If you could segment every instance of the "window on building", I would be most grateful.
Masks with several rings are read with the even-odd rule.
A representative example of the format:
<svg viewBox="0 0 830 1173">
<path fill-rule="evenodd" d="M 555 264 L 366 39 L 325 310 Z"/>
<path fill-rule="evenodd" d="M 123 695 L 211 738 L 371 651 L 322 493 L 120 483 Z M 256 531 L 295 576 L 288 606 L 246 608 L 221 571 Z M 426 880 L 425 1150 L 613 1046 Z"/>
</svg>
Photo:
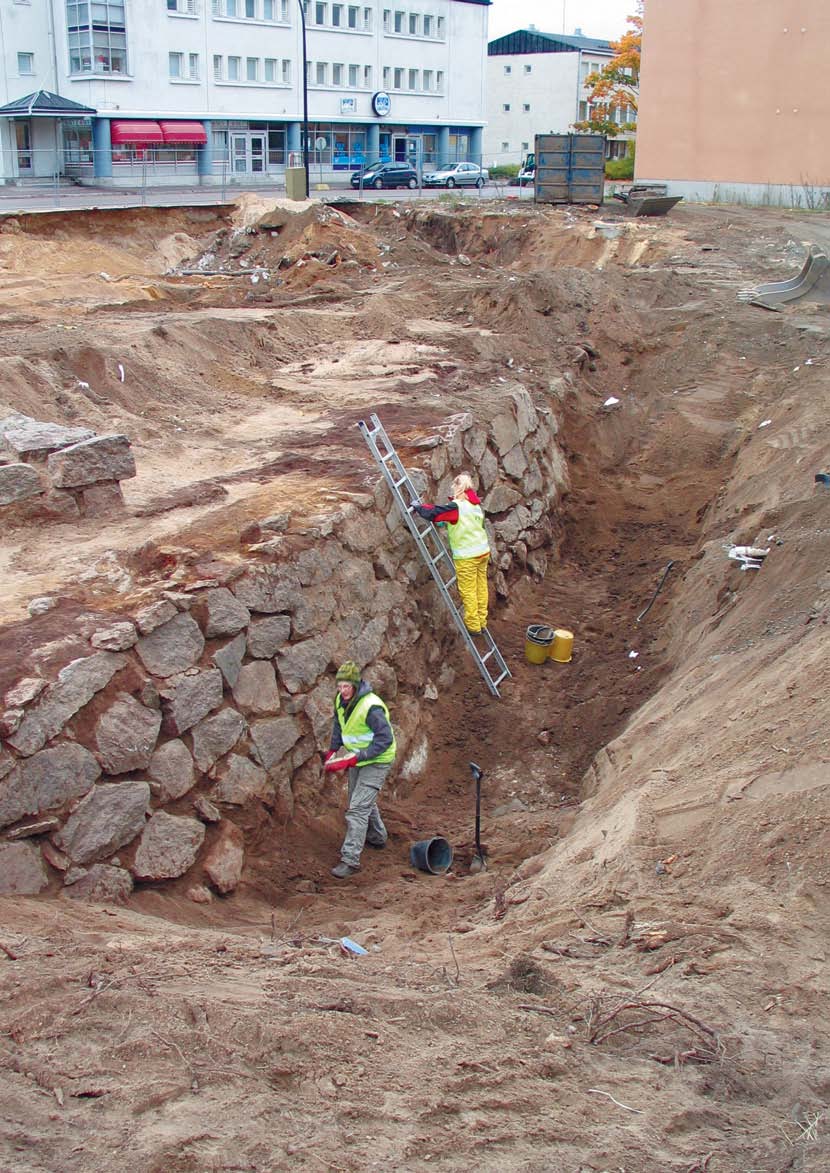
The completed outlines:
<svg viewBox="0 0 830 1173">
<path fill-rule="evenodd" d="M 410 35 L 418 35 L 419 29 L 419 15 L 415 13 L 409 13 L 408 28 Z"/>
<path fill-rule="evenodd" d="M 339 87 L 344 84 L 344 66 L 340 63 L 334 63 L 332 66 L 332 85 Z"/>
<path fill-rule="evenodd" d="M 509 142 L 505 141 L 502 141 L 501 146 L 501 150 L 504 151 L 509 151 L 510 147 Z"/>
<path fill-rule="evenodd" d="M 257 82 L 259 75 L 259 62 L 258 58 L 250 57 L 246 57 L 246 80 L 250 82 Z"/>
<path fill-rule="evenodd" d="M 344 5 L 340 4 L 332 4 L 332 26 L 338 28 L 343 26 Z"/>
<path fill-rule="evenodd" d="M 384 31 L 389 32 L 391 29 L 391 10 L 387 9 L 383 9 L 383 27 Z"/>
<path fill-rule="evenodd" d="M 281 70 L 283 84 L 290 84 L 292 76 L 292 63 L 290 59 L 282 59 Z"/>
<path fill-rule="evenodd" d="M 264 81 L 267 83 L 275 83 L 277 79 L 277 60 L 272 58 L 264 58 Z"/>
<path fill-rule="evenodd" d="M 280 16 L 281 20 L 288 21 L 289 17 L 289 0 L 281 0 L 280 7 Z"/>
<path fill-rule="evenodd" d="M 580 101 L 578 106 L 579 116 L 579 121 L 586 121 L 588 117 L 588 103 L 585 101 Z"/>
<path fill-rule="evenodd" d="M 521 151 L 525 151 L 529 150 L 529 143 L 527 142 L 522 142 L 521 145 Z"/>
<path fill-rule="evenodd" d="M 529 75 L 532 71 L 532 66 L 528 64 L 524 64 L 524 73 Z"/>
<path fill-rule="evenodd" d="M 213 55 L 213 76 L 215 81 L 221 81 L 223 77 L 223 59 L 221 55 Z"/>
<path fill-rule="evenodd" d="M 168 69 L 169 77 L 175 79 L 182 77 L 184 68 L 184 54 L 180 52 L 168 52 Z"/>
<path fill-rule="evenodd" d="M 373 10 L 369 7 L 363 7 L 363 27 L 365 31 L 371 31 L 373 26 Z"/>
<path fill-rule="evenodd" d="M 424 91 L 431 91 L 433 87 L 433 70 L 424 70 L 422 76 L 422 85 Z"/>
<path fill-rule="evenodd" d="M 444 86 L 444 71 L 436 71 L 436 90 L 439 92 L 443 92 Z"/>
<path fill-rule="evenodd" d="M 262 11 L 263 20 L 268 21 L 274 21 L 276 17 L 275 4 L 275 0 L 263 0 L 263 13 Z"/>
<path fill-rule="evenodd" d="M 428 15 L 424 14 L 422 23 L 423 33 L 423 37 L 432 37 L 433 35 L 434 19 L 432 15 Z"/>
<path fill-rule="evenodd" d="M 123 74 L 127 73 L 127 48 L 124 0 L 97 0 L 91 5 L 84 0 L 67 0 L 66 5 L 68 47 L 71 73 L 96 72 Z"/>
<path fill-rule="evenodd" d="M 395 11 L 394 16 L 394 31 L 401 34 L 404 30 L 404 25 L 405 13 L 401 11 Z"/>
<path fill-rule="evenodd" d="M 18 75 L 30 75 L 34 73 L 34 54 L 30 52 L 17 52 Z"/>
<path fill-rule="evenodd" d="M 391 73 L 390 67 L 384 66 L 382 69 L 382 83 L 384 88 L 388 89 L 390 85 Z"/>
<path fill-rule="evenodd" d="M 236 18 L 238 15 L 238 11 L 237 0 L 225 0 L 225 15 L 229 17 Z"/>
<path fill-rule="evenodd" d="M 195 53 L 190 53 L 188 56 L 188 73 L 191 80 L 198 80 L 199 76 L 199 54 Z"/>
<path fill-rule="evenodd" d="M 415 69 L 409 69 L 408 74 L 408 86 L 409 90 L 418 90 L 418 71 Z"/>
<path fill-rule="evenodd" d="M 325 25 L 327 22 L 327 12 L 328 6 L 326 3 L 322 3 L 318 1 L 315 5 L 315 22 L 319 25 Z"/>
<path fill-rule="evenodd" d="M 372 66 L 368 65 L 364 65 L 363 70 L 363 86 L 366 88 L 371 88 L 372 84 Z"/>
<path fill-rule="evenodd" d="M 328 85 L 328 65 L 324 62 L 318 62 L 316 66 L 316 83 L 319 85 Z"/>
<path fill-rule="evenodd" d="M 504 103 L 502 108 L 504 112 L 510 112 L 512 106 L 508 103 Z"/>
<path fill-rule="evenodd" d="M 227 77 L 229 81 L 235 81 L 239 80 L 240 76 L 241 58 L 238 56 L 229 56 L 227 59 Z"/>
<path fill-rule="evenodd" d="M 256 0 L 244 0 L 244 14 L 247 19 L 256 19 Z"/>
<path fill-rule="evenodd" d="M 510 65 L 505 65 L 504 68 L 504 74 L 509 76 L 512 72 L 512 66 Z"/>
<path fill-rule="evenodd" d="M 168 12 L 194 16 L 197 14 L 197 0 L 167 0 L 167 8 Z"/>
<path fill-rule="evenodd" d="M 530 104 L 528 103 L 524 103 L 523 106 L 523 112 L 528 113 L 530 112 Z"/>
<path fill-rule="evenodd" d="M 402 89 L 403 85 L 404 71 L 402 68 L 396 67 L 394 70 L 393 88 L 397 90 Z"/>
<path fill-rule="evenodd" d="M 445 35 L 445 18 L 442 16 L 437 16 L 437 35 L 439 39 L 443 39 Z"/>
<path fill-rule="evenodd" d="M 359 75 L 357 64 L 351 64 L 348 68 L 348 85 L 351 87 L 357 87 Z"/>
<path fill-rule="evenodd" d="M 356 6 L 348 6 L 347 17 L 347 25 L 349 29 L 356 30 L 359 26 L 360 9 Z"/>
</svg>

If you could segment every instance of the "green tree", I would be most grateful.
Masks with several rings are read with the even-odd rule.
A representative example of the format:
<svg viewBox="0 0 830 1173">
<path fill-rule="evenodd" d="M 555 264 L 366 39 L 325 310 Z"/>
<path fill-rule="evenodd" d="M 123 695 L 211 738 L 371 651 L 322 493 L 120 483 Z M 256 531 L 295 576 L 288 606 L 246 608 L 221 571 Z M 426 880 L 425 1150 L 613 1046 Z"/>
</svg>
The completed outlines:
<svg viewBox="0 0 830 1173">
<path fill-rule="evenodd" d="M 633 131 L 637 128 L 635 120 L 627 120 L 623 123 L 617 122 L 617 111 L 628 110 L 637 115 L 643 19 L 642 14 L 642 0 L 638 0 L 638 13 L 627 17 L 627 23 L 631 26 L 623 35 L 619 41 L 610 43 L 615 54 L 604 68 L 587 76 L 585 83 L 588 88 L 589 118 L 573 124 L 575 130 L 603 134 L 613 138 L 623 131 Z"/>
</svg>

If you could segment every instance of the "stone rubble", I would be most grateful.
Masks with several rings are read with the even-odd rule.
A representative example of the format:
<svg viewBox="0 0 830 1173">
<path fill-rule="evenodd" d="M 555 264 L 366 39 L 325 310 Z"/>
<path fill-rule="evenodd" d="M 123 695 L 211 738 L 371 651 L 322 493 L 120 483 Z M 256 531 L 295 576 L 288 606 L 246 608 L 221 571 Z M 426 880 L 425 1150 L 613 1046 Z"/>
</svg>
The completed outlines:
<svg viewBox="0 0 830 1173">
<path fill-rule="evenodd" d="M 435 662 L 435 641 L 421 640 L 425 625 L 440 631 L 448 626 L 439 598 L 382 479 L 370 492 L 337 499 L 328 514 L 302 519 L 282 514 L 245 526 L 242 563 L 203 562 L 159 583 L 155 601 L 145 592 L 133 611 L 119 602 L 118 619 L 90 635 L 90 650 L 55 673 L 29 668 L 6 690 L 0 737 L 0 890 L 28 895 L 62 885 L 73 898 L 117 902 L 128 898 L 134 884 L 157 883 L 188 874 L 188 897 L 200 903 L 233 892 L 245 873 L 245 837 L 235 821 L 248 804 L 263 803 L 276 819 L 290 820 L 297 802 L 316 801 L 323 789 L 319 757 L 328 744 L 334 692 L 333 671 L 341 661 L 354 658 L 393 708 L 401 777 L 414 777 L 428 765 L 428 748 L 417 732 L 421 707 L 452 682 L 451 669 Z M 419 450 L 423 467 L 409 470 L 424 500 L 448 500 L 452 478 L 465 466 L 474 472 L 486 507 L 495 591 L 507 598 L 511 573 L 544 574 L 555 543 L 554 507 L 568 480 L 553 414 L 521 388 L 508 389 L 489 428 L 466 413 L 451 418 Z M 39 430 L 18 421 L 0 421 L 0 439 L 17 462 L 42 479 L 51 468 L 62 492 L 85 493 L 131 474 L 132 458 L 125 437 L 75 436 L 75 429 Z M 22 448 L 9 448 L 9 433 Z"/>
</svg>

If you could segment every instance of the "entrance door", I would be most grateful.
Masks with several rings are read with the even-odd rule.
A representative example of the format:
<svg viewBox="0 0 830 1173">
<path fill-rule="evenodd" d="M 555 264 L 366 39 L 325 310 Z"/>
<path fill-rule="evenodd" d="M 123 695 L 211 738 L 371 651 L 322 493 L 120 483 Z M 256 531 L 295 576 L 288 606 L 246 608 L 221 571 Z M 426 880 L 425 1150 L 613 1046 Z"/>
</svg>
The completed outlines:
<svg viewBox="0 0 830 1173">
<path fill-rule="evenodd" d="M 419 171 L 422 159 L 422 135 L 393 135 L 393 151 L 394 161 L 407 163 Z"/>
<path fill-rule="evenodd" d="M 29 122 L 15 122 L 17 161 L 17 167 L 19 175 L 31 175 L 33 171 L 33 156 L 31 144 L 31 126 Z"/>
<path fill-rule="evenodd" d="M 262 133 L 233 133 L 231 137 L 231 157 L 232 171 L 236 174 L 260 174 L 266 172 L 266 135 Z"/>
</svg>

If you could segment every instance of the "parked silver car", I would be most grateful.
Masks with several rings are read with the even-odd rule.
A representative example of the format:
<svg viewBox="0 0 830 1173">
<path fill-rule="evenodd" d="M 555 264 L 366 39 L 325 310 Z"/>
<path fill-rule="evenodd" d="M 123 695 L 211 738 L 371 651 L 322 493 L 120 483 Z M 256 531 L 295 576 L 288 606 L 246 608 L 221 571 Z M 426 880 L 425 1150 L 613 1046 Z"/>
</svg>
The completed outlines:
<svg viewBox="0 0 830 1173">
<path fill-rule="evenodd" d="M 463 186 L 474 186 L 480 188 L 489 182 L 489 171 L 474 163 L 466 162 L 460 162 L 453 164 L 449 164 L 425 173 L 423 177 L 423 185 L 429 187 L 442 187 L 451 188 Z"/>
</svg>

